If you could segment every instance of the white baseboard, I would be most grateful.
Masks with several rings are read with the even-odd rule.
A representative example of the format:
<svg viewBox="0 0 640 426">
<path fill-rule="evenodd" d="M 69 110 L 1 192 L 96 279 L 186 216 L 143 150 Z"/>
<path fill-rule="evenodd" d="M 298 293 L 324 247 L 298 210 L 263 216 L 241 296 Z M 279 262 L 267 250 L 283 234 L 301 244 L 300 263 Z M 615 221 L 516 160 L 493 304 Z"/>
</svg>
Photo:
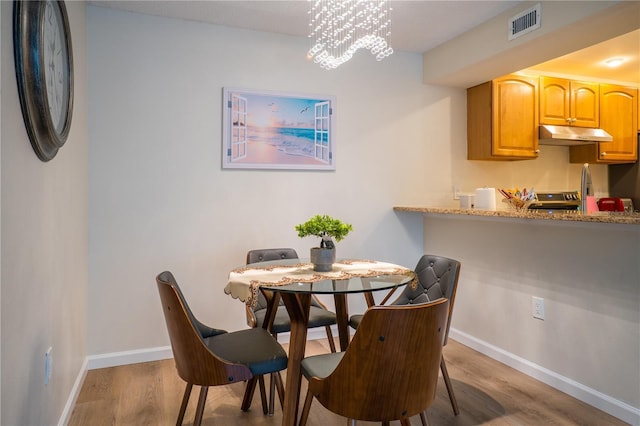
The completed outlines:
<svg viewBox="0 0 640 426">
<path fill-rule="evenodd" d="M 86 376 L 87 370 L 87 360 L 86 357 L 78 374 L 68 398 L 62 413 L 58 422 L 58 426 L 63 426 L 67 425 L 70 419 L 78 397 Z"/>
<path fill-rule="evenodd" d="M 87 358 L 88 364 L 87 369 L 89 370 L 103 368 L 146 362 L 154 361 L 173 358 L 172 350 L 170 346 L 165 346 L 161 347 L 157 347 L 135 350 L 88 356 Z"/>
<path fill-rule="evenodd" d="M 590 405 L 634 426 L 640 426 L 640 408 L 634 407 L 575 381 L 504 350 L 451 327 L 449 337 L 485 355 L 511 367 L 523 373 Z"/>
</svg>

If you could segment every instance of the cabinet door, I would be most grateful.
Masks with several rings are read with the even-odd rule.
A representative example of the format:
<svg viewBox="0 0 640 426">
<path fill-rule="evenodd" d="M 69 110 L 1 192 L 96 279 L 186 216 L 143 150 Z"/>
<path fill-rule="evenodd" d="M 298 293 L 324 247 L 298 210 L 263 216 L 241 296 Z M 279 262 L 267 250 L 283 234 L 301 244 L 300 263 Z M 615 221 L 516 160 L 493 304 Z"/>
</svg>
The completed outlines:
<svg viewBox="0 0 640 426">
<path fill-rule="evenodd" d="M 596 128 L 599 124 L 599 84 L 544 76 L 540 80 L 540 124 Z"/>
<path fill-rule="evenodd" d="M 570 85 L 570 81 L 566 79 L 551 77 L 540 77 L 540 124 L 553 125 L 571 125 L 571 111 L 570 104 L 571 100 Z"/>
<path fill-rule="evenodd" d="M 539 124 L 538 105 L 538 78 L 515 75 L 510 75 L 494 80 L 492 89 L 493 105 L 492 117 L 493 131 L 492 155 L 500 157 L 529 158 L 536 158 L 538 151 L 538 128 Z"/>
<path fill-rule="evenodd" d="M 606 162 L 635 162 L 637 158 L 637 147 L 638 89 L 634 88 L 615 85 L 601 84 L 600 89 L 600 108 L 601 112 L 600 127 L 612 135 L 614 141 L 598 144 L 599 158 Z"/>
<path fill-rule="evenodd" d="M 578 127 L 596 128 L 600 126 L 600 120 L 599 113 L 600 109 L 599 100 L 599 84 L 586 82 L 575 81 L 571 81 L 571 125 Z"/>
</svg>

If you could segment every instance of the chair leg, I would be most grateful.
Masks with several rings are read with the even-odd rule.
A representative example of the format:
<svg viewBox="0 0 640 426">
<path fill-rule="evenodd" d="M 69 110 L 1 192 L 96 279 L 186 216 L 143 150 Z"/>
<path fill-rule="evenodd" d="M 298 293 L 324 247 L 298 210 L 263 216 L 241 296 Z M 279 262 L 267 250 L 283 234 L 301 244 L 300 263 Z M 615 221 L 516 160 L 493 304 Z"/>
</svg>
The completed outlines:
<svg viewBox="0 0 640 426">
<path fill-rule="evenodd" d="M 275 374 L 274 372 L 275 381 L 278 393 L 281 409 L 283 409 L 284 401 L 284 396 L 285 394 L 284 387 L 282 379 L 280 372 L 276 372 Z"/>
<path fill-rule="evenodd" d="M 253 376 L 248 382 L 247 380 L 247 385 L 245 391 L 241 408 L 242 411 L 248 411 L 251 405 L 257 381 L 257 377 Z"/>
<path fill-rule="evenodd" d="M 279 372 L 275 372 L 277 373 L 273 373 L 277 376 L 276 382 L 281 408 L 283 408 L 284 404 L 284 388 L 281 373 Z M 273 336 L 276 341 L 277 341 L 277 334 L 273 332 Z M 273 378 L 274 377 L 272 373 L 272 380 Z"/>
<path fill-rule="evenodd" d="M 191 383 L 187 383 L 186 386 L 178 417 L 176 424 L 176 426 L 181 426 L 183 422 L 184 417 L 190 396 L 191 391 L 193 386 Z"/>
<path fill-rule="evenodd" d="M 265 385 L 264 376 L 263 377 L 262 375 L 258 377 L 258 381 L 260 392 L 263 414 L 268 414 L 268 409 L 266 393 L 266 389 Z"/>
<path fill-rule="evenodd" d="M 193 425 L 196 426 L 200 426 L 202 422 L 203 414 L 205 406 L 206 399 L 208 391 L 208 386 L 202 386 L 201 389 L 197 407 L 195 419 Z"/>
<path fill-rule="evenodd" d="M 303 407 L 303 408 L 300 419 L 299 426 L 306 426 L 311 405 L 313 398 L 311 391 L 308 391 L 306 395 L 305 401 Z"/>
<path fill-rule="evenodd" d="M 269 416 L 273 416 L 274 412 L 275 392 L 276 392 L 275 387 L 275 373 L 271 373 L 270 376 L 270 381 L 269 402 L 269 407 L 268 414 Z"/>
<path fill-rule="evenodd" d="M 422 425 L 423 426 L 428 426 L 429 424 L 426 410 L 420 413 L 420 417 Z"/>
<path fill-rule="evenodd" d="M 331 329 L 331 327 L 327 325 L 328 326 L 325 326 L 327 336 L 329 345 L 330 345 L 331 352 L 334 353 L 336 352 L 335 341 L 334 343 L 333 335 Z"/>
<path fill-rule="evenodd" d="M 440 366 L 443 376 L 449 397 L 454 413 L 456 416 L 459 414 L 459 410 L 457 402 L 447 370 L 445 360 L 444 361 L 444 354 L 441 358 Z"/>
</svg>

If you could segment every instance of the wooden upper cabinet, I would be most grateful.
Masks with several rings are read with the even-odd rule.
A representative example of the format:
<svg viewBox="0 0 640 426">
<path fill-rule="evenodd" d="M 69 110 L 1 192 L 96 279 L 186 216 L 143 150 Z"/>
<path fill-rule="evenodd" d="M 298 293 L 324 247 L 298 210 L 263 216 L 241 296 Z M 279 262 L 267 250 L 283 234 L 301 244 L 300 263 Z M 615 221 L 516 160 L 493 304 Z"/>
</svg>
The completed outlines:
<svg viewBox="0 0 640 426">
<path fill-rule="evenodd" d="M 638 125 L 638 88 L 607 84 L 600 84 L 600 127 L 612 136 L 613 141 L 581 146 L 570 146 L 570 162 L 575 163 L 632 163 L 638 160 L 638 141 L 637 137 Z"/>
<path fill-rule="evenodd" d="M 599 84 L 552 77 L 542 76 L 540 80 L 540 124 L 573 126 L 594 128 L 599 127 Z"/>
<path fill-rule="evenodd" d="M 531 77 L 519 75 L 508 75 L 467 89 L 467 141 L 468 145 L 467 156 L 468 160 L 512 160 L 537 158 L 538 152 L 538 128 L 539 124 L 538 101 L 538 77 Z"/>
</svg>

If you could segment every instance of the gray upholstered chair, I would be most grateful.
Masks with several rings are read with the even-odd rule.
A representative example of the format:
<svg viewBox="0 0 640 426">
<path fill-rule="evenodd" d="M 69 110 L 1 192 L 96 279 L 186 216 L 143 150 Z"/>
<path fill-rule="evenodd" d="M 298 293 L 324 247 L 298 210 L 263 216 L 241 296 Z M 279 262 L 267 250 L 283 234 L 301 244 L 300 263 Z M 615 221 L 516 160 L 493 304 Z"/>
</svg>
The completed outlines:
<svg viewBox="0 0 640 426">
<path fill-rule="evenodd" d="M 309 315 L 308 328 L 326 327 L 325 328 L 329 344 L 332 352 L 336 352 L 331 326 L 337 323 L 336 314 L 328 310 L 326 306 L 316 297 L 312 295 Z M 273 248 L 269 249 L 264 249 L 250 250 L 247 254 L 246 263 L 250 264 L 258 262 L 282 259 L 297 259 L 298 256 L 295 250 L 291 248 Z M 256 306 L 254 308 L 246 307 L 247 323 L 250 327 L 262 327 L 265 317 L 267 305 L 267 301 L 262 292 L 259 292 Z M 280 301 L 271 330 L 276 339 L 278 333 L 288 332 L 292 329 L 288 313 L 281 299 Z"/>
<path fill-rule="evenodd" d="M 443 299 L 422 304 L 374 306 L 366 311 L 356 332 L 345 352 L 317 355 L 304 358 L 301 364 L 302 373 L 308 379 L 308 389 L 299 424 L 305 426 L 314 397 L 330 411 L 352 420 L 352 425 L 357 420 L 380 422 L 386 425 L 397 419 L 403 425 L 411 425 L 410 417 L 420 414 L 423 424 L 428 424 L 426 410 L 434 402 L 438 377 L 438 369 L 442 355 L 442 348 L 445 337 L 449 300 Z"/>
<path fill-rule="evenodd" d="M 216 386 L 249 380 L 286 369 L 288 360 L 286 353 L 282 347 L 265 329 L 259 328 L 230 332 L 205 326 L 194 317 L 172 273 L 166 270 L 156 277 L 157 287 L 159 292 L 178 376 L 187 383 L 177 421 L 177 426 L 182 424 L 193 385 L 202 386 L 193 425 L 201 425 L 209 385 Z"/>
<path fill-rule="evenodd" d="M 390 305 L 402 305 L 423 303 L 441 298 L 449 299 L 450 303 L 444 345 L 447 343 L 461 266 L 459 261 L 441 256 L 426 254 L 421 257 L 416 266 L 415 271 L 419 281 L 417 288 L 413 289 L 407 285 L 402 293 Z M 459 414 L 457 402 L 448 373 L 443 354 L 440 367 L 455 416 Z M 362 314 L 350 316 L 350 326 L 356 329 L 362 318 Z M 380 303 L 385 304 L 388 297 Z"/>
</svg>

